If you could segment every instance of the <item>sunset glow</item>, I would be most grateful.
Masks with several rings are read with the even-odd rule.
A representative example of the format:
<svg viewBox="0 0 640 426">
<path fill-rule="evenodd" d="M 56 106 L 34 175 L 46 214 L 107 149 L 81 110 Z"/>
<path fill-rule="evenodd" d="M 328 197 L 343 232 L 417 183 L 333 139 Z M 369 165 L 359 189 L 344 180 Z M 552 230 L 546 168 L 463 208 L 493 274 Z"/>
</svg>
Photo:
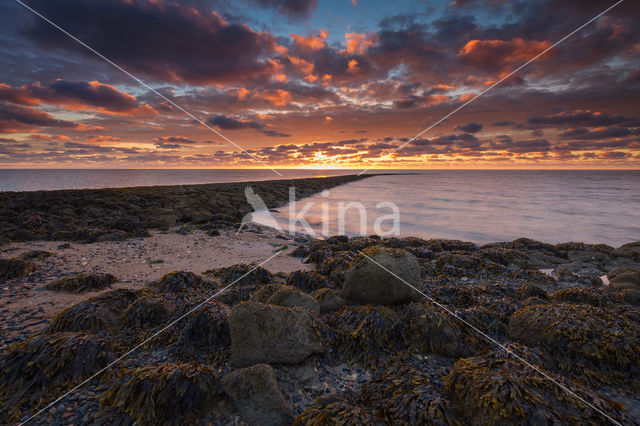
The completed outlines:
<svg viewBox="0 0 640 426">
<path fill-rule="evenodd" d="M 640 36 L 634 25 L 639 8 L 624 3 L 416 140 L 407 141 L 505 76 L 601 11 L 599 5 L 571 1 L 551 2 L 440 1 L 416 11 L 414 6 L 379 2 L 270 2 L 246 0 L 247 5 L 182 1 L 72 0 L 59 7 L 45 0 L 31 0 L 32 7 L 232 141 L 235 146 L 15 2 L 3 3 L 0 96 L 0 167 L 67 168 L 445 168 L 637 168 L 640 164 L 640 118 L 638 109 Z M 124 24 L 119 17 L 131 17 Z"/>
</svg>

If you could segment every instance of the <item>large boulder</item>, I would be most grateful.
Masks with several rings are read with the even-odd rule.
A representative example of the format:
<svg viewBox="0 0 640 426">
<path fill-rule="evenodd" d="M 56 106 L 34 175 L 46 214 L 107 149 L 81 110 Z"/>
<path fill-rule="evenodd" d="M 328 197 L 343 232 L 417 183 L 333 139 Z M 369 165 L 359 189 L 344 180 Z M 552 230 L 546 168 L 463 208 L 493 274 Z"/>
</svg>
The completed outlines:
<svg viewBox="0 0 640 426">
<path fill-rule="evenodd" d="M 268 299 L 267 303 L 280 306 L 289 307 L 305 307 L 310 309 L 316 314 L 320 314 L 320 307 L 318 301 L 312 296 L 304 292 L 293 287 L 286 286 L 278 290 Z"/>
<path fill-rule="evenodd" d="M 415 256 L 403 250 L 376 246 L 365 251 L 363 256 L 356 260 L 347 273 L 343 289 L 344 296 L 351 301 L 363 304 L 388 304 L 405 303 L 419 299 L 422 295 L 411 286 L 418 287 L 420 283 L 420 266 Z"/>
<path fill-rule="evenodd" d="M 231 338 L 231 359 L 235 367 L 243 367 L 261 363 L 297 364 L 313 353 L 321 353 L 323 349 L 314 321 L 314 314 L 307 308 L 290 308 L 249 301 L 232 307 L 229 323 Z"/>
<path fill-rule="evenodd" d="M 637 289 L 640 289 L 640 271 L 632 268 L 617 268 L 608 273 L 609 283 L 609 288 L 612 290 Z"/>
<path fill-rule="evenodd" d="M 279 389 L 274 369 L 266 364 L 258 364 L 251 367 L 241 369 L 230 372 L 222 380 L 224 392 L 229 396 L 245 421 L 251 424 L 266 426 L 286 424 L 292 422 L 292 413 L 290 407 Z"/>
</svg>

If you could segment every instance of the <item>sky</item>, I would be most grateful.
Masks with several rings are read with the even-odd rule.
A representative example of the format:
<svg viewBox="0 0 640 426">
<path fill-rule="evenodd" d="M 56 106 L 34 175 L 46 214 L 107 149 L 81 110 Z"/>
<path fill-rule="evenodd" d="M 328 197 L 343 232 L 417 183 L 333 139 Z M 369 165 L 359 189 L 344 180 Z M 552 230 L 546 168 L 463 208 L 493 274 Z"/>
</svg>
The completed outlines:
<svg viewBox="0 0 640 426">
<path fill-rule="evenodd" d="M 510 77 L 514 71 L 616 2 L 573 0 L 510 1 L 496 0 L 411 1 L 345 0 L 19 0 L 5 0 L 0 6 L 0 168 L 417 168 L 572 168 L 640 169 L 640 7 L 632 0 L 626 0 Z M 27 9 L 26 4 L 77 40 Z"/>
</svg>

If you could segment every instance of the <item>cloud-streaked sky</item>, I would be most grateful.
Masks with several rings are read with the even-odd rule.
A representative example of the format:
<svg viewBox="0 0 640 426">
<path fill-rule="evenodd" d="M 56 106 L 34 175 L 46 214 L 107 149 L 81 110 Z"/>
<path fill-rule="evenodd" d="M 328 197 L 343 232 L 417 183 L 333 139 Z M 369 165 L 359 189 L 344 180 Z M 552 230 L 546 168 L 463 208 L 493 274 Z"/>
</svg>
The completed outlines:
<svg viewBox="0 0 640 426">
<path fill-rule="evenodd" d="M 632 0 L 627 0 L 559 46 L 398 151 L 394 151 L 417 134 L 607 8 L 614 1 L 558 0 L 531 1 L 475 0 L 434 1 L 320 0 L 21 0 L 34 9 L 272 167 L 509 168 L 639 168 L 640 162 L 640 7 Z M 13 0 L 0 4 L 0 167 L 113 167 L 186 168 L 265 167 L 254 159 Z"/>
</svg>

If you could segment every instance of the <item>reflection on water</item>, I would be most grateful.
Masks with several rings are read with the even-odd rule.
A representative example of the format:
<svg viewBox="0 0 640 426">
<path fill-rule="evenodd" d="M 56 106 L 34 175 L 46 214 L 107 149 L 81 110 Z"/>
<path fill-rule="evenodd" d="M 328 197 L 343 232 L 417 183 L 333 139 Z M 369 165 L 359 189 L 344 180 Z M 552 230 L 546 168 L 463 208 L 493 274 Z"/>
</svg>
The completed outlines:
<svg viewBox="0 0 640 426">
<path fill-rule="evenodd" d="M 323 202 L 329 209 L 328 234 L 335 234 L 339 229 L 338 205 L 358 200 L 365 206 L 367 214 L 367 233 L 373 233 L 373 223 L 380 214 L 389 214 L 389 209 L 376 209 L 376 203 L 390 201 L 397 204 L 400 210 L 400 235 L 427 238 L 446 238 L 466 240 L 482 243 L 526 237 L 548 242 L 580 241 L 590 243 L 604 243 L 616 246 L 640 239 L 640 171 L 451 171 L 426 171 L 411 175 L 378 176 L 331 189 L 327 198 L 317 195 L 300 201 L 297 206 L 297 212 L 308 202 L 313 203 L 305 217 L 317 233 L 322 234 Z M 345 232 L 352 235 L 360 233 L 360 213 L 354 209 L 346 212 Z M 273 214 L 283 228 L 287 229 L 289 208 L 283 207 Z"/>
</svg>

